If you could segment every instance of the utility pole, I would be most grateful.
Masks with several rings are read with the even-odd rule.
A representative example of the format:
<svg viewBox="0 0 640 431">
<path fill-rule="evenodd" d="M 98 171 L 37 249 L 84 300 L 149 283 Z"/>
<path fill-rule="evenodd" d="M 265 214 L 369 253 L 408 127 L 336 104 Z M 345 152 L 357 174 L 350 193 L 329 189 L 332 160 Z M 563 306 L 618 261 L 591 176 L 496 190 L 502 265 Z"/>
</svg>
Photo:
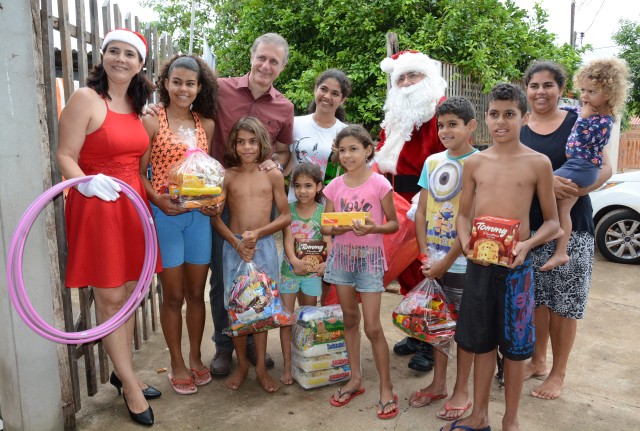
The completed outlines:
<svg viewBox="0 0 640 431">
<path fill-rule="evenodd" d="M 571 3 L 570 25 L 570 44 L 572 48 L 575 48 L 576 38 L 576 36 L 574 31 L 575 9 L 575 0 L 572 0 Z"/>
</svg>

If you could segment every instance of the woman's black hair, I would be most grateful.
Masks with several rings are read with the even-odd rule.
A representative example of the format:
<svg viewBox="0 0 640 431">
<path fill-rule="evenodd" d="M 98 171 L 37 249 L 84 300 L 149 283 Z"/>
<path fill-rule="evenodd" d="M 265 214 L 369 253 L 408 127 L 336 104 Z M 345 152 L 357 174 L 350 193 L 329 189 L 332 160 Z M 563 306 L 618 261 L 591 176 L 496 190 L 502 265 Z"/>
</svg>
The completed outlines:
<svg viewBox="0 0 640 431">
<path fill-rule="evenodd" d="M 349 97 L 351 93 L 351 82 L 345 73 L 338 69 L 328 69 L 321 73 L 316 79 L 314 87 L 314 91 L 326 80 L 330 78 L 335 79 L 339 84 L 341 88 L 342 97 L 345 98 Z M 346 122 L 346 114 L 343 106 L 339 106 L 335 113 L 335 117 L 342 122 Z M 309 113 L 314 113 L 316 109 L 315 96 L 307 109 Z"/>
<path fill-rule="evenodd" d="M 143 68 L 132 79 L 127 90 L 127 94 L 132 102 L 134 110 L 138 115 L 142 115 L 144 107 L 155 88 L 153 84 L 146 75 Z M 107 74 L 101 62 L 91 70 L 85 84 L 103 97 L 112 100 L 108 92 L 109 91 Z M 138 52 L 138 59 L 142 62 L 142 58 Z M 109 45 L 102 50 L 105 52 Z"/>
<path fill-rule="evenodd" d="M 215 73 L 203 59 L 194 55 L 188 55 L 180 54 L 174 56 L 163 64 L 161 68 L 161 72 L 156 83 L 159 90 L 160 98 L 161 102 L 167 107 L 171 101 L 167 90 L 164 84 L 165 79 L 169 79 L 172 73 L 176 68 L 180 68 L 192 71 L 198 73 L 198 83 L 200 86 L 200 91 L 193 102 L 192 109 L 200 115 L 207 118 L 214 118 L 218 108 L 218 99 L 219 93 L 217 81 Z"/>
</svg>

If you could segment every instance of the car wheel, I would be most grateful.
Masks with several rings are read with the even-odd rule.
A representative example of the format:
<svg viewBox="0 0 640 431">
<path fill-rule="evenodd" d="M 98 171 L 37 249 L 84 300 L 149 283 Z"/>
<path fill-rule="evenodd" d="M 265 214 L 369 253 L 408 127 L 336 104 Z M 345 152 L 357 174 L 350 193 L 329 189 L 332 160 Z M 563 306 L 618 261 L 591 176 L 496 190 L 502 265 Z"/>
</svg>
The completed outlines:
<svg viewBox="0 0 640 431">
<path fill-rule="evenodd" d="M 625 209 L 618 209 L 607 214 L 601 218 L 597 225 L 595 232 L 595 238 L 598 249 L 604 256 L 608 260 L 619 263 L 637 264 L 640 263 L 640 215 L 633 210 Z"/>
</svg>

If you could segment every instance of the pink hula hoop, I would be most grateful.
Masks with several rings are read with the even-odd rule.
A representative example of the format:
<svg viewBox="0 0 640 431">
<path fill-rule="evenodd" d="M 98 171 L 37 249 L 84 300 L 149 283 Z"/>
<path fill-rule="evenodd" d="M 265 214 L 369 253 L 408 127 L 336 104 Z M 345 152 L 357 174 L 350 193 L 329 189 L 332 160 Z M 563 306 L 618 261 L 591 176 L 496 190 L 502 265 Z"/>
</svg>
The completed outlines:
<svg viewBox="0 0 640 431">
<path fill-rule="evenodd" d="M 9 296 L 12 304 L 23 321 L 37 334 L 48 340 L 64 344 L 80 344 L 97 340 L 110 334 L 127 321 L 133 314 L 148 292 L 155 269 L 157 257 L 157 240 L 152 217 L 144 201 L 133 188 L 126 183 L 116 178 L 111 178 L 121 186 L 122 193 L 130 199 L 140 217 L 142 222 L 145 241 L 145 255 L 143 267 L 136 287 L 127 301 L 119 311 L 107 321 L 93 328 L 79 332 L 69 332 L 61 331 L 48 325 L 36 312 L 29 301 L 22 276 L 22 257 L 27 237 L 30 230 L 37 217 L 50 201 L 64 190 L 77 184 L 90 181 L 94 176 L 85 176 L 64 181 L 54 186 L 42 194 L 30 205 L 21 218 L 17 226 L 11 241 L 7 261 L 7 276 Z"/>
</svg>

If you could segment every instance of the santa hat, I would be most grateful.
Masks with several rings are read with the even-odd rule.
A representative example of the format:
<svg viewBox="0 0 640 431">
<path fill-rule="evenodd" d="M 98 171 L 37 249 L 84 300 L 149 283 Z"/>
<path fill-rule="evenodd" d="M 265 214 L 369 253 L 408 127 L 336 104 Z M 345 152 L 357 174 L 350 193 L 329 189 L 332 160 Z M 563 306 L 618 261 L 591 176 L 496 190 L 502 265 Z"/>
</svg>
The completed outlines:
<svg viewBox="0 0 640 431">
<path fill-rule="evenodd" d="M 142 61 L 145 62 L 146 56 L 148 49 L 147 41 L 143 35 L 137 32 L 127 29 L 120 28 L 111 31 L 106 34 L 101 48 L 103 51 L 110 42 L 115 41 L 125 42 L 133 46 L 138 52 L 142 58 Z"/>
<path fill-rule="evenodd" d="M 394 88 L 397 84 L 398 78 L 403 74 L 410 72 L 417 72 L 423 74 L 431 79 L 438 77 L 442 78 L 437 62 L 426 55 L 420 52 L 413 50 L 406 50 L 397 53 L 390 57 L 386 57 L 380 64 L 381 70 L 391 75 L 391 83 Z"/>
</svg>

